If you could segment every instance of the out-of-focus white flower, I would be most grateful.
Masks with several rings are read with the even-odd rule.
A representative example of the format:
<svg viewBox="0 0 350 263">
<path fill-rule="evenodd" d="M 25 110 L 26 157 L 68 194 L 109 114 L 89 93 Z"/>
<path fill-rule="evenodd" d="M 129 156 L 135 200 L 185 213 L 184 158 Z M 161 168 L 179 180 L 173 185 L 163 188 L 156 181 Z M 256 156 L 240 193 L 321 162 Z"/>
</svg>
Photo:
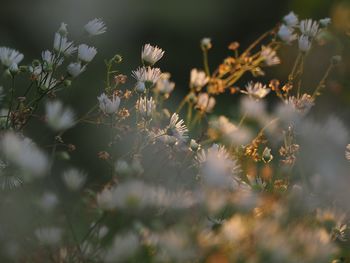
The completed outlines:
<svg viewBox="0 0 350 263">
<path fill-rule="evenodd" d="M 282 24 L 279 29 L 277 35 L 278 33 L 279 38 L 282 38 L 280 39 L 288 44 L 289 44 L 295 40 L 297 39 L 297 34 L 294 34 L 294 30 L 283 24 Z"/>
<path fill-rule="evenodd" d="M 313 105 L 314 107 L 314 99 L 311 95 L 307 94 L 304 94 L 299 98 L 293 96 L 288 98 L 287 104 L 291 105 L 297 112 L 302 114 L 303 115 L 307 114 L 311 108 Z"/>
<path fill-rule="evenodd" d="M 57 61 L 57 57 L 51 52 L 52 51 L 46 50 L 41 53 L 42 59 L 47 65 L 48 66 L 52 67 L 54 63 L 56 63 L 58 67 L 59 66 L 63 63 L 63 59 L 61 58 L 60 57 Z M 40 65 L 39 68 L 41 68 Z"/>
<path fill-rule="evenodd" d="M 89 46 L 85 44 L 80 44 L 78 48 L 78 59 L 86 63 L 90 62 L 94 58 L 97 53 L 97 52 L 96 48 L 92 47 L 89 47 Z"/>
<path fill-rule="evenodd" d="M 52 192 L 45 192 L 41 197 L 39 201 L 38 202 L 39 207 L 48 212 L 52 210 L 56 207 L 59 202 L 57 195 Z"/>
<path fill-rule="evenodd" d="M 203 112 L 207 112 L 208 113 L 212 111 L 216 103 L 216 101 L 214 97 L 209 97 L 208 93 L 200 93 L 197 98 L 196 107 L 198 109 Z"/>
<path fill-rule="evenodd" d="M 245 219 L 243 218 L 239 215 L 235 215 L 228 220 L 223 223 L 222 229 L 220 233 L 222 235 L 223 239 L 229 242 L 238 242 L 245 238 L 247 233 L 247 226 L 245 223 Z"/>
<path fill-rule="evenodd" d="M 317 21 L 313 21 L 312 19 L 305 19 L 300 22 L 300 26 L 299 27 L 302 34 L 311 38 L 315 37 L 317 34 L 319 29 L 319 25 Z"/>
<path fill-rule="evenodd" d="M 161 75 L 161 72 L 159 68 L 143 67 L 139 67 L 137 70 L 133 71 L 132 72 L 132 76 L 139 82 L 145 83 L 147 85 L 152 85 L 152 86 L 157 82 Z"/>
<path fill-rule="evenodd" d="M 298 23 L 299 22 L 298 17 L 292 10 L 290 13 L 283 17 L 283 20 L 284 22 L 287 26 L 293 28 L 291 27 L 296 27 Z"/>
<path fill-rule="evenodd" d="M 123 160 L 117 160 L 117 162 L 115 164 L 115 171 L 116 171 L 118 175 L 124 175 L 122 176 L 129 175 L 131 172 L 132 174 L 132 168 L 128 163 L 127 161 Z"/>
<path fill-rule="evenodd" d="M 275 65 L 280 64 L 281 61 L 277 55 L 276 51 L 268 47 L 263 46 L 262 49 L 261 53 L 261 57 L 263 58 L 266 65 L 271 66 Z"/>
<path fill-rule="evenodd" d="M 175 83 L 170 81 L 170 74 L 168 73 L 162 73 L 158 81 L 157 81 L 155 89 L 160 93 L 168 97 L 170 93 L 174 90 L 175 84 Z"/>
<path fill-rule="evenodd" d="M 55 33 L 54 41 L 54 45 L 53 46 L 55 51 L 61 54 L 63 53 L 65 56 L 69 56 L 73 54 L 77 49 L 73 44 L 73 42 L 69 42 L 67 38 L 63 36 L 58 33 Z"/>
<path fill-rule="evenodd" d="M 327 18 L 329 17 L 322 19 L 319 20 L 320 25 L 324 27 L 327 27 L 330 23 L 331 25 L 331 18 Z"/>
<path fill-rule="evenodd" d="M 82 66 L 80 62 L 73 62 L 75 63 L 71 63 L 67 66 L 67 70 L 68 74 L 74 78 L 78 76 L 83 72 L 86 70 L 86 65 Z"/>
<path fill-rule="evenodd" d="M 56 244 L 60 243 L 62 236 L 62 229 L 57 227 L 42 227 L 35 230 L 35 235 L 39 242 L 44 245 L 53 246 L 58 245 Z"/>
<path fill-rule="evenodd" d="M 144 119 L 148 119 L 152 118 L 152 116 L 156 108 L 156 106 L 155 102 L 151 96 L 148 100 L 147 97 L 141 97 L 141 98 L 137 100 L 135 107 L 138 112 Z"/>
<path fill-rule="evenodd" d="M 350 144 L 348 144 L 346 148 L 345 155 L 346 159 L 350 161 Z"/>
<path fill-rule="evenodd" d="M 174 113 L 171 117 L 169 126 L 168 126 L 167 130 L 167 134 L 176 138 L 181 142 L 183 142 L 187 140 L 188 138 L 188 130 L 182 119 L 180 119 L 178 114 L 176 113 Z"/>
<path fill-rule="evenodd" d="M 208 82 L 209 81 L 209 77 L 207 77 L 204 71 L 201 71 L 194 68 L 194 69 L 191 70 L 191 72 L 190 85 L 195 88 L 199 90 L 200 89 L 205 86 Z"/>
<path fill-rule="evenodd" d="M 300 51 L 305 53 L 309 51 L 311 47 L 311 41 L 310 41 L 308 36 L 302 35 L 299 38 L 298 42 L 298 46 Z"/>
<path fill-rule="evenodd" d="M 214 144 L 207 150 L 202 150 L 197 154 L 196 158 L 199 168 L 200 177 L 207 186 L 230 188 L 237 185 L 237 177 L 240 170 L 240 167 L 236 159 L 231 158 L 229 154 L 224 147 Z"/>
<path fill-rule="evenodd" d="M 201 39 L 201 48 L 204 50 L 208 50 L 212 48 L 211 38 L 206 37 L 206 38 Z"/>
<path fill-rule="evenodd" d="M 97 98 L 99 102 L 99 106 L 102 111 L 107 114 L 112 114 L 117 112 L 119 108 L 121 99 L 117 95 L 113 95 L 112 99 L 108 98 L 108 96 L 104 93 L 103 93 L 98 97 Z"/>
<path fill-rule="evenodd" d="M 163 57 L 164 53 L 164 51 L 160 48 L 159 47 L 150 45 L 151 44 L 145 44 L 142 50 L 141 57 L 142 61 L 150 65 L 153 65 Z"/>
<path fill-rule="evenodd" d="M 69 190 L 73 191 L 77 191 L 81 189 L 84 184 L 86 180 L 86 174 L 74 168 L 70 168 L 72 169 L 67 170 L 63 173 L 62 178 L 65 184 Z"/>
<path fill-rule="evenodd" d="M 246 86 L 246 94 L 255 99 L 260 99 L 265 97 L 270 91 L 270 89 L 266 87 L 266 86 L 259 82 L 253 83 L 255 82 L 249 82 Z"/>
<path fill-rule="evenodd" d="M 107 29 L 107 28 L 105 25 L 105 24 L 102 19 L 98 18 L 99 19 L 95 18 L 87 23 L 84 27 L 85 31 L 91 36 L 99 35 L 105 33 Z"/>
<path fill-rule="evenodd" d="M 31 140 L 27 138 L 23 138 L 13 133 L 9 132 L 4 134 L 1 141 L 1 150 L 6 157 L 8 161 L 14 164 L 24 172 L 34 177 L 43 176 L 47 170 L 49 165 L 48 159 L 46 155 L 40 150 L 37 147 Z"/>
<path fill-rule="evenodd" d="M 56 131 L 60 131 L 65 130 L 72 127 L 74 124 L 74 114 L 72 110 L 68 108 L 64 108 L 63 104 L 59 101 L 50 101 L 46 103 L 46 116 L 48 125 L 54 130 Z"/>
<path fill-rule="evenodd" d="M 18 51 L 7 47 L 0 47 L 0 60 L 3 65 L 8 68 L 12 66 L 14 64 L 18 65 L 23 59 L 24 57 L 25 56 Z"/>
<path fill-rule="evenodd" d="M 97 194 L 96 199 L 97 204 L 99 208 L 106 210 L 110 210 L 115 208 L 115 203 L 113 197 L 113 193 L 114 189 L 104 188 L 101 192 Z"/>
<path fill-rule="evenodd" d="M 14 74 L 16 74 L 19 70 L 18 65 L 15 63 L 14 63 L 9 67 L 9 71 Z"/>
<path fill-rule="evenodd" d="M 266 120 L 267 116 L 266 109 L 266 104 L 264 100 L 256 100 L 246 96 L 245 96 L 241 99 L 240 103 L 241 109 L 241 113 L 246 115 L 246 116 L 250 118 Z"/>
<path fill-rule="evenodd" d="M 68 34 L 67 25 L 66 23 L 62 22 L 60 25 L 59 30 L 58 28 L 58 33 L 62 36 L 66 36 Z"/>
<path fill-rule="evenodd" d="M 140 243 L 139 239 L 136 234 L 135 234 L 131 232 L 121 235 L 114 236 L 114 240 L 112 245 L 107 251 L 104 258 L 104 262 L 110 263 L 127 262 L 127 259 L 134 255 L 140 247 Z"/>
</svg>

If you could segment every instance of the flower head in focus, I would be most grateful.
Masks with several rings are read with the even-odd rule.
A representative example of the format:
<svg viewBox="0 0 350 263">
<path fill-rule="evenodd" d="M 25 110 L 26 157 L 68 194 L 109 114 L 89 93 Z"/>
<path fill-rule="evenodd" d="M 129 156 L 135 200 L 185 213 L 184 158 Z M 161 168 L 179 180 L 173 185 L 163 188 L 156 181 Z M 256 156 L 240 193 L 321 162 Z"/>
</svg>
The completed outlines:
<svg viewBox="0 0 350 263">
<path fill-rule="evenodd" d="M 73 42 L 67 41 L 69 40 L 65 37 L 64 37 L 58 33 L 55 33 L 54 41 L 54 45 L 53 45 L 55 52 L 59 53 L 60 54 L 64 54 L 65 56 L 69 56 L 76 52 L 77 48 L 74 46 Z"/>
<path fill-rule="evenodd" d="M 103 93 L 97 98 L 99 102 L 99 106 L 102 111 L 107 114 L 112 114 L 117 112 L 119 108 L 121 99 L 117 95 L 113 95 L 112 99 L 111 99 L 104 93 Z"/>
<path fill-rule="evenodd" d="M 67 71 L 70 76 L 74 78 L 78 76 L 86 70 L 86 66 L 84 65 L 83 67 L 82 64 L 79 62 L 72 62 L 74 63 L 70 63 L 67 67 Z"/>
<path fill-rule="evenodd" d="M 187 140 L 188 138 L 188 130 L 182 119 L 180 119 L 178 114 L 176 113 L 175 113 L 171 116 L 170 121 L 170 123 L 167 129 L 167 134 L 174 137 L 181 142 L 183 142 Z"/>
<path fill-rule="evenodd" d="M 80 44 L 78 48 L 78 59 L 82 61 L 83 62 L 87 63 L 91 62 L 93 58 L 94 58 L 97 53 L 97 52 L 96 48 L 92 47 L 89 47 L 89 46 L 85 44 Z"/>
<path fill-rule="evenodd" d="M 98 18 L 95 18 L 87 23 L 84 27 L 85 31 L 91 36 L 99 35 L 105 33 L 107 29 L 107 28 L 105 25 L 105 24 L 102 19 Z"/>
<path fill-rule="evenodd" d="M 319 30 L 319 25 L 317 21 L 313 21 L 312 19 L 305 19 L 300 22 L 300 24 L 299 28 L 302 34 L 311 38 L 314 38 L 317 34 Z"/>
<path fill-rule="evenodd" d="M 18 65 L 23 59 L 24 57 L 25 56 L 18 51 L 7 47 L 0 47 L 0 60 L 3 65 L 4 66 L 8 68 L 12 66 L 13 65 Z"/>
<path fill-rule="evenodd" d="M 148 66 L 149 67 L 141 67 L 136 70 L 132 72 L 132 76 L 136 79 L 138 83 L 144 83 L 146 86 L 147 87 L 155 85 L 156 81 L 157 82 L 161 75 L 161 72 L 159 68 L 152 68 Z"/>
<path fill-rule="evenodd" d="M 162 58 L 164 54 L 164 51 L 160 48 L 156 46 L 153 46 L 149 44 L 145 44 L 142 50 L 141 57 L 142 61 L 147 64 L 152 66 Z"/>
<path fill-rule="evenodd" d="M 261 99 L 265 97 L 270 91 L 270 89 L 266 87 L 266 86 L 259 82 L 253 83 L 255 82 L 249 82 L 246 86 L 246 93 L 251 97 L 257 99 Z"/>
</svg>

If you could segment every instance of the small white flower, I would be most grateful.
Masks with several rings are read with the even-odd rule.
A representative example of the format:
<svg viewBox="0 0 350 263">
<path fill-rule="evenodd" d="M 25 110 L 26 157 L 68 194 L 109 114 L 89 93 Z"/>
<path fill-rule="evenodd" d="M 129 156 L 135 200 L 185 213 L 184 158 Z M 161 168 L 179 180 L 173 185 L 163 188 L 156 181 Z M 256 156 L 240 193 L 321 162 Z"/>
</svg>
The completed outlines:
<svg viewBox="0 0 350 263">
<path fill-rule="evenodd" d="M 142 82 L 142 83 L 154 85 L 157 82 L 161 75 L 161 72 L 159 68 L 143 67 L 141 67 L 134 71 L 132 71 L 132 75 L 138 82 Z"/>
<path fill-rule="evenodd" d="M 322 19 L 319 20 L 320 25 L 324 27 L 327 27 L 330 23 L 331 25 L 331 18 L 327 18 L 329 17 Z"/>
<path fill-rule="evenodd" d="M 288 15 L 284 16 L 283 20 L 286 24 L 287 26 L 293 28 L 291 27 L 296 27 L 299 21 L 298 22 L 298 18 L 297 16 L 294 12 L 290 12 Z"/>
<path fill-rule="evenodd" d="M 254 82 L 249 82 L 246 87 L 247 94 L 251 97 L 256 99 L 260 99 L 265 97 L 270 91 L 270 89 L 266 87 L 266 86 L 259 82 L 253 83 Z"/>
<path fill-rule="evenodd" d="M 107 249 L 104 260 L 103 261 L 107 263 L 112 263 L 127 262 L 129 258 L 135 254 L 141 245 L 139 239 L 136 234 L 130 232 L 125 234 L 115 236 L 114 239 L 113 243 L 111 247 Z"/>
<path fill-rule="evenodd" d="M 58 33 L 55 33 L 54 42 L 54 50 L 59 53 L 63 53 L 65 56 L 69 56 L 73 54 L 77 49 L 73 44 L 73 42 L 69 42 L 67 38 L 65 37 L 64 37 Z"/>
<path fill-rule="evenodd" d="M 155 102 L 151 96 L 148 100 L 146 97 L 142 97 L 138 100 L 137 101 L 135 107 L 138 112 L 144 119 L 148 119 L 152 118 L 153 113 L 155 112 L 156 106 Z"/>
<path fill-rule="evenodd" d="M 300 113 L 303 115 L 307 114 L 314 104 L 314 98 L 310 95 L 305 93 L 299 98 L 293 96 L 288 98 L 287 105 L 293 106 L 292 107 L 293 109 L 299 113 Z"/>
<path fill-rule="evenodd" d="M 118 110 L 120 105 L 120 101 L 121 101 L 119 97 L 115 95 L 113 95 L 112 99 L 109 99 L 107 95 L 104 93 L 103 93 L 98 97 L 97 97 L 99 104 L 100 109 L 105 113 L 108 114 L 116 113 Z"/>
<path fill-rule="evenodd" d="M 69 190 L 73 191 L 77 191 L 81 189 L 84 184 L 86 180 L 86 174 L 76 169 L 72 168 L 63 173 L 62 178 L 65 184 Z"/>
<path fill-rule="evenodd" d="M 96 48 L 92 47 L 89 47 L 89 46 L 85 44 L 80 44 L 78 48 L 78 59 L 86 63 L 90 62 L 94 58 L 97 53 L 97 52 Z"/>
<path fill-rule="evenodd" d="M 207 77 L 204 71 L 202 71 L 195 69 L 193 69 L 191 70 L 190 85 L 193 87 L 199 90 L 207 84 L 209 80 L 209 77 Z"/>
<path fill-rule="evenodd" d="M 74 78 L 78 76 L 83 72 L 86 70 L 86 65 L 82 66 L 80 62 L 73 62 L 75 63 L 70 63 L 67 67 L 67 71 L 70 76 L 74 77 Z"/>
<path fill-rule="evenodd" d="M 208 113 L 212 111 L 216 103 L 216 101 L 214 97 L 211 97 L 207 94 L 209 93 L 200 93 L 198 96 L 196 106 L 196 108 L 203 112 L 207 112 Z"/>
<path fill-rule="evenodd" d="M 6 47 L 0 47 L 0 60 L 2 64 L 6 67 L 10 67 L 14 64 L 18 64 L 23 60 L 24 56 L 19 51 Z"/>
<path fill-rule="evenodd" d="M 200 44 L 201 44 L 202 49 L 207 50 L 211 49 L 212 45 L 211 40 L 212 39 L 207 37 L 202 39 Z"/>
<path fill-rule="evenodd" d="M 200 174 L 201 178 L 206 185 L 220 187 L 231 187 L 236 184 L 236 178 L 240 169 L 240 167 L 236 159 L 231 158 L 229 154 L 224 147 L 216 144 L 213 144 L 209 149 L 205 150 L 204 149 L 199 152 L 196 157 L 196 160 L 200 170 Z"/>
<path fill-rule="evenodd" d="M 281 61 L 280 60 L 276 53 L 276 51 L 268 47 L 262 46 L 261 56 L 264 60 L 266 64 L 266 65 L 271 66 L 275 65 L 280 64 Z"/>
<path fill-rule="evenodd" d="M 179 115 L 176 113 L 174 113 L 171 117 L 169 126 L 168 126 L 167 130 L 167 134 L 174 137 L 181 142 L 183 142 L 187 140 L 188 138 L 188 130 L 182 119 L 179 119 Z"/>
<path fill-rule="evenodd" d="M 283 41 L 289 44 L 295 40 L 297 39 L 297 34 L 294 34 L 294 30 L 293 29 L 286 26 L 287 25 L 282 24 L 279 29 L 278 33 L 277 33 L 279 37 Z"/>
<path fill-rule="evenodd" d="M 68 34 L 67 25 L 66 23 L 62 22 L 59 29 L 58 28 L 58 33 L 62 36 L 66 36 Z"/>
<path fill-rule="evenodd" d="M 302 20 L 299 27 L 302 34 L 307 36 L 311 38 L 315 37 L 317 34 L 319 29 L 319 25 L 317 21 L 313 21 L 312 19 L 305 19 L 307 20 Z"/>
<path fill-rule="evenodd" d="M 14 63 L 9 67 L 9 71 L 14 74 L 18 72 L 19 70 L 18 65 L 15 63 Z"/>
<path fill-rule="evenodd" d="M 311 47 L 311 41 L 310 41 L 308 36 L 302 35 L 299 37 L 298 46 L 300 51 L 305 53 L 309 51 Z"/>
<path fill-rule="evenodd" d="M 59 66 L 63 63 L 63 59 L 61 58 L 57 60 L 57 58 L 51 51 L 47 50 L 41 53 L 42 59 L 48 66 L 53 66 L 53 65 L 56 61 L 57 65 L 58 66 Z M 39 67 L 41 68 L 40 65 Z"/>
<path fill-rule="evenodd" d="M 163 57 L 164 53 L 164 51 L 160 48 L 156 46 L 153 46 L 149 44 L 147 44 L 143 47 L 141 55 L 142 61 L 143 61 L 150 65 L 153 65 Z"/>
<path fill-rule="evenodd" d="M 102 20 L 103 19 L 99 19 L 95 18 L 87 23 L 84 27 L 85 31 L 91 36 L 99 35 L 105 33 L 107 28 Z"/>
<path fill-rule="evenodd" d="M 45 174 L 48 168 L 48 158 L 31 140 L 27 138 L 23 138 L 13 133 L 9 132 L 2 136 L 0 149 L 10 163 L 12 163 L 23 171 L 31 176 L 41 177 Z"/>
<path fill-rule="evenodd" d="M 53 130 L 60 131 L 65 130 L 72 127 L 74 124 L 74 113 L 68 108 L 64 108 L 61 102 L 59 101 L 51 101 L 46 103 L 46 116 L 48 124 Z"/>
<path fill-rule="evenodd" d="M 45 245 L 53 246 L 58 244 L 61 240 L 62 236 L 62 229 L 57 227 L 43 227 L 35 230 L 35 235 L 39 242 Z"/>
<path fill-rule="evenodd" d="M 346 148 L 346 150 L 345 155 L 346 159 L 350 161 L 350 144 L 348 144 Z"/>
<path fill-rule="evenodd" d="M 168 73 L 162 73 L 158 81 L 157 81 L 155 89 L 160 93 L 168 97 L 171 92 L 173 91 L 175 87 L 175 83 L 170 81 L 170 74 Z"/>
</svg>

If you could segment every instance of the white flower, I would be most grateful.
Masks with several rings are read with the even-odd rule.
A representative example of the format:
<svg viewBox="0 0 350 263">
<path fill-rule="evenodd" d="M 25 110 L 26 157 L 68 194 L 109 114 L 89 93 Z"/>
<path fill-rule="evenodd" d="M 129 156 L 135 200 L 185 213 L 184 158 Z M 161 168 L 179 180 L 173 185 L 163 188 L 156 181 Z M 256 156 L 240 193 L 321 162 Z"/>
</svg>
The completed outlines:
<svg viewBox="0 0 350 263">
<path fill-rule="evenodd" d="M 350 144 L 348 144 L 346 148 L 346 150 L 345 155 L 346 159 L 350 161 Z"/>
<path fill-rule="evenodd" d="M 191 70 L 190 85 L 198 90 L 205 86 L 208 82 L 209 81 L 209 77 L 207 77 L 204 71 L 200 71 L 196 69 L 193 69 Z"/>
<path fill-rule="evenodd" d="M 212 111 L 216 103 L 216 101 L 214 97 L 209 97 L 208 93 L 200 93 L 198 96 L 196 106 L 196 108 L 203 112 L 207 112 L 208 113 Z"/>
<path fill-rule="evenodd" d="M 288 98 L 287 105 L 288 105 L 292 106 L 294 110 L 303 115 L 307 114 L 311 108 L 313 105 L 314 107 L 314 99 L 311 95 L 307 94 L 303 94 L 302 96 L 298 98 L 293 96 Z"/>
<path fill-rule="evenodd" d="M 63 63 L 63 59 L 61 58 L 60 57 L 57 61 L 57 58 L 51 51 L 47 50 L 41 53 L 42 59 L 48 66 L 53 66 L 53 65 L 56 61 L 57 65 L 58 66 L 59 66 Z M 40 65 L 39 68 L 41 68 Z"/>
<path fill-rule="evenodd" d="M 207 50 L 208 50 L 212 47 L 211 38 L 205 37 L 207 38 L 204 38 L 202 39 L 200 44 L 201 44 L 202 49 Z"/>
<path fill-rule="evenodd" d="M 201 178 L 206 185 L 218 187 L 230 188 L 236 185 L 238 178 L 237 178 L 240 168 L 236 159 L 231 158 L 229 154 L 224 147 L 216 144 L 213 144 L 209 149 L 205 150 L 204 149 L 199 152 L 196 157 L 196 160 L 199 167 L 200 171 L 199 171 Z"/>
<path fill-rule="evenodd" d="M 28 138 L 23 138 L 13 133 L 9 132 L 2 136 L 0 149 L 6 157 L 8 161 L 14 164 L 24 172 L 31 176 L 35 176 L 39 177 L 44 175 L 48 168 L 49 164 L 47 156 Z"/>
<path fill-rule="evenodd" d="M 151 96 L 148 100 L 146 97 L 142 97 L 138 100 L 137 101 L 135 107 L 139 114 L 145 119 L 150 119 L 152 116 L 156 108 L 156 106 L 155 102 Z"/>
<path fill-rule="evenodd" d="M 307 20 L 302 20 L 299 27 L 302 34 L 307 36 L 311 38 L 315 37 L 317 34 L 319 29 L 319 25 L 317 21 L 313 21 L 312 19 L 305 19 Z"/>
<path fill-rule="evenodd" d="M 114 95 L 113 95 L 112 99 L 109 99 L 107 95 L 104 93 L 103 93 L 98 97 L 97 98 L 99 102 L 99 106 L 102 111 L 107 114 L 111 114 L 117 112 L 119 108 L 120 104 L 120 99 L 118 96 Z"/>
<path fill-rule="evenodd" d="M 297 39 L 297 35 L 295 34 L 293 29 L 286 26 L 287 25 L 282 24 L 279 29 L 278 33 L 277 33 L 279 37 L 283 41 L 289 44 L 295 40 Z"/>
<path fill-rule="evenodd" d="M 175 84 L 174 82 L 169 81 L 170 77 L 170 74 L 168 73 L 162 73 L 158 81 L 157 81 L 155 89 L 160 93 L 168 97 L 170 93 L 174 90 Z"/>
<path fill-rule="evenodd" d="M 132 76 L 139 82 L 153 85 L 157 82 L 161 75 L 161 72 L 159 68 L 143 67 L 141 67 L 134 71 L 132 71 Z"/>
<path fill-rule="evenodd" d="M 67 38 L 63 36 L 58 33 L 55 33 L 54 41 L 54 45 L 53 46 L 55 51 L 59 53 L 63 53 L 65 56 L 69 56 L 73 54 L 76 50 L 77 49 L 73 44 L 73 42 L 69 42 Z"/>
<path fill-rule="evenodd" d="M 308 36 L 302 35 L 299 37 L 298 46 L 300 51 L 305 53 L 309 51 L 311 47 L 311 41 L 310 41 Z"/>
<path fill-rule="evenodd" d="M 266 120 L 267 116 L 266 108 L 266 104 L 264 100 L 256 100 L 246 96 L 241 99 L 240 107 L 241 105 L 241 113 L 246 115 L 248 117 L 263 121 Z"/>
<path fill-rule="evenodd" d="M 68 34 L 67 25 L 66 23 L 62 22 L 58 30 L 58 33 L 63 36 L 66 36 Z"/>
<path fill-rule="evenodd" d="M 153 46 L 149 44 L 147 44 L 143 47 L 141 55 L 142 60 L 150 65 L 153 65 L 163 57 L 164 53 L 164 51 L 160 48 L 156 46 Z"/>
<path fill-rule="evenodd" d="M 18 64 L 22 61 L 24 57 L 23 54 L 22 54 L 16 50 L 6 47 L 0 47 L 0 60 L 2 64 L 6 67 L 10 67 L 14 64 Z"/>
<path fill-rule="evenodd" d="M 174 113 L 171 117 L 169 126 L 168 126 L 167 130 L 167 134 L 176 138 L 180 141 L 186 141 L 188 138 L 188 130 L 182 119 L 179 120 L 179 115 L 176 113 Z"/>
<path fill-rule="evenodd" d="M 266 47 L 262 46 L 261 56 L 264 60 L 266 64 L 266 65 L 271 66 L 275 65 L 280 64 L 281 61 L 280 60 L 276 53 L 276 51 L 268 47 Z"/>
<path fill-rule="evenodd" d="M 53 130 L 58 131 L 66 130 L 74 125 L 74 113 L 68 108 L 64 108 L 61 102 L 59 101 L 51 101 L 46 103 L 46 116 L 48 124 Z"/>
<path fill-rule="evenodd" d="M 258 99 L 264 98 L 268 93 L 269 95 L 270 89 L 268 88 L 266 88 L 266 86 L 259 82 L 253 83 L 254 82 L 249 82 L 246 86 L 246 90 L 248 95 L 253 98 Z"/>
<path fill-rule="evenodd" d="M 80 62 L 73 62 L 75 63 L 71 63 L 67 66 L 67 70 L 68 74 L 74 78 L 78 76 L 86 70 L 86 65 L 82 66 Z"/>
<path fill-rule="evenodd" d="M 86 180 L 86 174 L 76 169 L 72 168 L 63 173 L 62 178 L 65 184 L 69 190 L 73 191 L 77 191 L 81 189 L 84 184 Z"/>
<path fill-rule="evenodd" d="M 289 28 L 290 27 L 296 27 L 299 21 L 298 22 L 298 18 L 297 16 L 294 12 L 290 12 L 288 15 L 284 16 L 283 20 Z"/>
<path fill-rule="evenodd" d="M 61 240 L 62 236 L 62 229 L 57 227 L 43 227 L 35 230 L 35 235 L 39 242 L 45 245 L 53 246 L 58 244 Z"/>
<path fill-rule="evenodd" d="M 80 44 L 78 48 L 78 59 L 86 63 L 90 62 L 94 58 L 97 53 L 97 52 L 96 48 L 92 47 L 89 47 L 89 46 L 85 44 Z"/>
<path fill-rule="evenodd" d="M 329 17 L 322 19 L 319 20 L 320 25 L 324 27 L 327 27 L 330 23 L 331 25 L 331 18 L 327 18 Z"/>
<path fill-rule="evenodd" d="M 99 19 L 95 18 L 87 23 L 84 27 L 85 31 L 91 36 L 99 35 L 105 33 L 107 28 L 102 20 L 103 19 Z"/>
</svg>

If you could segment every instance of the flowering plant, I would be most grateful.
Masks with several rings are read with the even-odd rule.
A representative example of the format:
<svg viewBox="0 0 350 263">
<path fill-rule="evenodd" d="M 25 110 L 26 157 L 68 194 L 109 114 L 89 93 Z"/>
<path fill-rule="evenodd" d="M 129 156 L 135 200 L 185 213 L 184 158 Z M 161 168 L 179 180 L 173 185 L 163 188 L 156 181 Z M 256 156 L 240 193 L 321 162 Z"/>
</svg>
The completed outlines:
<svg viewBox="0 0 350 263">
<path fill-rule="evenodd" d="M 325 73 L 311 93 L 304 88 L 305 61 L 323 32 L 327 31 L 331 21 L 327 18 L 317 21 L 309 19 L 301 20 L 292 12 L 283 18 L 282 23 L 264 34 L 241 53 L 237 41 L 229 45 L 230 55 L 212 72 L 207 56 L 213 47 L 211 39 L 205 37 L 200 44 L 203 55 L 203 69 L 193 69 L 190 74 L 189 90 L 177 107 L 170 103 L 175 86 L 169 74 L 154 66 L 167 54 L 160 48 L 147 43 L 141 50 L 141 65 L 131 73 L 132 81 L 117 68 L 124 61 L 119 54 L 105 61 L 106 69 L 105 87 L 88 112 L 80 116 L 58 99 L 59 93 L 65 92 L 75 79 L 88 70 L 89 65 L 97 54 L 97 49 L 84 43 L 77 45 L 68 39 L 67 25 L 62 23 L 54 37 L 53 49 L 45 51 L 28 65 L 21 64 L 25 57 L 19 51 L 5 47 L 0 47 L 0 59 L 7 80 L 5 88 L 0 87 L 0 182 L 1 194 L 0 255 L 7 260 L 18 262 L 289 262 L 340 262 L 349 257 L 347 214 L 347 188 L 350 153 L 347 130 L 338 118 L 332 117 L 320 125 L 308 117 L 331 72 L 341 61 L 340 56 L 333 56 Z M 106 133 L 104 149 L 97 153 L 96 159 L 106 165 L 108 173 L 101 178 L 92 177 L 89 171 L 74 166 L 70 157 L 74 156 L 77 145 L 66 142 L 65 132 L 84 123 L 94 125 Z M 264 75 L 265 68 L 280 65 L 279 48 L 295 44 L 299 50 L 290 74 L 283 80 L 272 79 L 268 84 L 252 80 L 242 86 L 242 77 L 251 74 L 254 79 Z M 218 115 L 215 110 L 220 94 L 240 97 L 240 113 L 238 117 Z M 27 127 L 33 121 L 46 124 L 51 130 L 52 141 L 51 145 L 42 145 L 29 138 Z M 106 33 L 106 27 L 102 19 L 94 19 L 84 26 L 85 35 L 90 37 Z M 276 96 L 279 102 L 266 109 L 267 96 Z M 29 84 L 23 90 L 15 83 L 23 77 Z M 44 102 L 45 113 L 40 111 Z M 18 228 L 25 222 L 27 226 Z"/>
</svg>

